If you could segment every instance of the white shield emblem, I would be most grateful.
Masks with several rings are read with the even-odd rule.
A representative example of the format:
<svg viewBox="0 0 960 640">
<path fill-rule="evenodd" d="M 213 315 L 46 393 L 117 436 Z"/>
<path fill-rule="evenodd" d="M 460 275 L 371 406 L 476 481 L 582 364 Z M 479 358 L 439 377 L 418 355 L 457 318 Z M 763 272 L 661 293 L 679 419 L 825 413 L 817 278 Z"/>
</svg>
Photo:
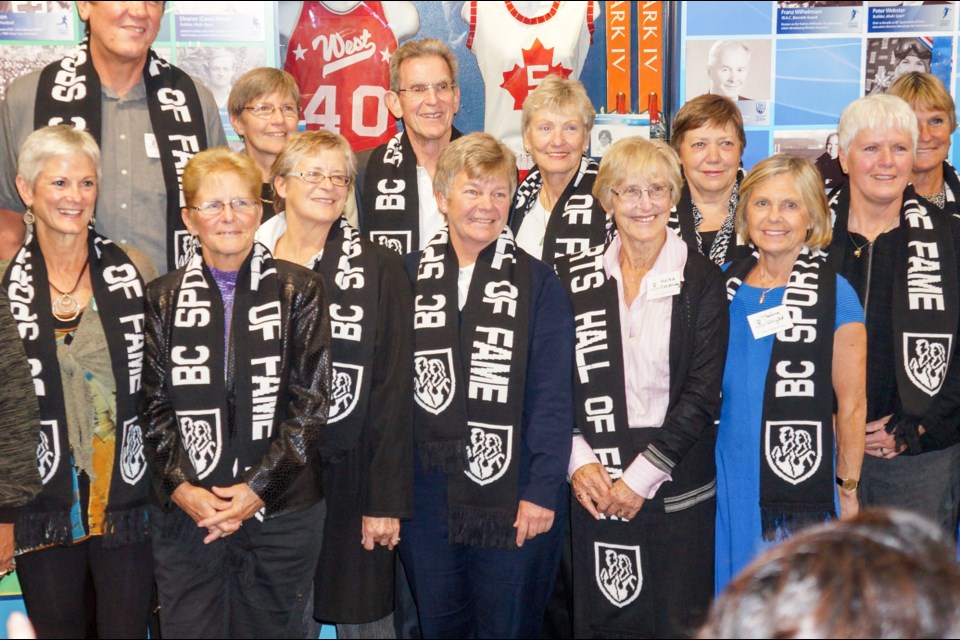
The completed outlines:
<svg viewBox="0 0 960 640">
<path fill-rule="evenodd" d="M 122 443 L 120 453 L 120 470 L 122 479 L 129 485 L 135 485 L 145 473 L 146 467 L 143 444 L 143 433 L 137 418 L 132 418 L 124 422 L 122 434 Z"/>
<path fill-rule="evenodd" d="M 495 425 L 473 422 L 467 422 L 470 431 L 467 449 L 468 468 L 465 472 L 469 479 L 480 485 L 490 484 L 502 477 L 510 465 L 512 445 L 512 425 Z"/>
<path fill-rule="evenodd" d="M 822 457 L 821 423 L 816 421 L 767 421 L 765 426 L 764 447 L 767 463 L 777 476 L 793 485 L 797 485 L 813 476 L 819 467 Z"/>
<path fill-rule="evenodd" d="M 363 368 L 355 365 L 334 362 L 331 384 L 331 405 L 327 424 L 339 421 L 351 413 L 357 404 L 362 380 Z"/>
<path fill-rule="evenodd" d="M 187 260 L 191 253 L 190 249 L 194 241 L 188 230 L 174 230 L 174 240 L 175 264 L 179 267 L 185 265 Z"/>
<path fill-rule="evenodd" d="M 419 351 L 415 353 L 415 398 L 418 404 L 426 411 L 438 415 L 446 409 L 453 399 L 456 381 L 453 369 L 453 359 L 451 349 L 447 349 Z"/>
<path fill-rule="evenodd" d="M 54 476 L 60 464 L 61 448 L 56 420 L 41 420 L 37 453 L 37 461 L 38 469 L 43 485 L 47 484 Z"/>
<path fill-rule="evenodd" d="M 191 463 L 198 475 L 198 479 L 202 480 L 213 471 L 219 460 L 223 449 L 222 445 L 223 441 L 219 409 L 209 411 L 191 411 L 177 412 L 180 434 Z"/>
<path fill-rule="evenodd" d="M 944 381 L 952 346 L 952 336 L 948 334 L 926 334 L 905 332 L 903 338 L 904 361 L 906 365 L 907 375 L 911 382 L 919 389 L 930 396 L 937 395 Z"/>
<path fill-rule="evenodd" d="M 388 248 L 402 255 L 404 255 L 412 251 L 411 245 L 412 235 L 410 231 L 371 231 L 370 236 L 371 240 Z"/>
<path fill-rule="evenodd" d="M 640 546 L 628 546 L 595 542 L 595 572 L 597 584 L 601 592 L 614 606 L 621 608 L 633 602 L 639 595 L 642 588 L 643 580 L 640 559 Z"/>
</svg>

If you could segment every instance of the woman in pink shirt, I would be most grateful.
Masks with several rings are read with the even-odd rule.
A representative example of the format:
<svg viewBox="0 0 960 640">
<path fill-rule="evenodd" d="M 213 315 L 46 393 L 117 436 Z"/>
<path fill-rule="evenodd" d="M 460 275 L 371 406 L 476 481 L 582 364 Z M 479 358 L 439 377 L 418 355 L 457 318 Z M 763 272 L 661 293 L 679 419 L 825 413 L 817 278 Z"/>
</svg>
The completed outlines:
<svg viewBox="0 0 960 640">
<path fill-rule="evenodd" d="M 561 260 L 556 269 L 572 296 L 577 334 L 575 397 L 576 425 L 569 471 L 571 479 L 574 585 L 574 624 L 576 637 L 617 634 L 669 637 L 690 636 L 704 617 L 712 592 L 712 559 L 715 488 L 714 443 L 728 327 L 722 272 L 666 228 L 670 212 L 680 197 L 682 180 L 678 155 L 663 142 L 632 138 L 617 142 L 603 158 L 593 191 L 615 223 L 606 243 Z"/>
</svg>

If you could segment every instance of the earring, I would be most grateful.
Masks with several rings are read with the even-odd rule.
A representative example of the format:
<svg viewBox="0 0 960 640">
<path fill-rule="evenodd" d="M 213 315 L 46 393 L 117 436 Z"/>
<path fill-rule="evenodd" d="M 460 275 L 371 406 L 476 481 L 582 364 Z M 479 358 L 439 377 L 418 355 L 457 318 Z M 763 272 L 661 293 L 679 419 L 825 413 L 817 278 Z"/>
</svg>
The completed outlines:
<svg viewBox="0 0 960 640">
<path fill-rule="evenodd" d="M 93 216 L 91 216 L 90 222 L 90 226 L 95 226 L 96 222 L 96 220 L 95 215 Z"/>
<path fill-rule="evenodd" d="M 35 223 L 36 219 L 35 215 L 30 208 L 27 208 L 23 216 L 23 220 L 26 225 L 32 225 Z"/>
</svg>

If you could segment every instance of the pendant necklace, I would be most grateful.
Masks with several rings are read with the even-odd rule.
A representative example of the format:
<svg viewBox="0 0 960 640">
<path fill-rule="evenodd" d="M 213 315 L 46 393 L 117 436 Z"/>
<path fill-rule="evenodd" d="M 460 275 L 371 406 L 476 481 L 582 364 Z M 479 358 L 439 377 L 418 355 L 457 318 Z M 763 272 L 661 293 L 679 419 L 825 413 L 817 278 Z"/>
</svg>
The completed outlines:
<svg viewBox="0 0 960 640">
<path fill-rule="evenodd" d="M 62 322 L 69 322 L 76 319 L 80 315 L 81 309 L 79 302 L 74 295 L 81 281 L 89 266 L 89 260 L 86 260 L 84 265 L 72 289 L 68 292 L 61 291 L 48 279 L 49 286 L 60 295 L 54 301 L 52 305 L 52 311 L 55 318 Z"/>
</svg>

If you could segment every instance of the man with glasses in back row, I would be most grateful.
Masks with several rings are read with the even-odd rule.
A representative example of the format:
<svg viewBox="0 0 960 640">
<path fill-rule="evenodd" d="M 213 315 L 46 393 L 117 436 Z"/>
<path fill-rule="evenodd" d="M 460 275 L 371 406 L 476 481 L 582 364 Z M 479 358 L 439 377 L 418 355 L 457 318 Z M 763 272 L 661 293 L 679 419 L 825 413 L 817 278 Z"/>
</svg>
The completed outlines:
<svg viewBox="0 0 960 640">
<path fill-rule="evenodd" d="M 383 98 L 392 114 L 403 121 L 404 130 L 379 147 L 358 155 L 357 200 L 360 206 L 359 219 L 361 230 L 372 239 L 404 255 L 421 249 L 445 223 L 434 196 L 433 180 L 439 155 L 449 143 L 461 135 L 453 126 L 453 119 L 459 108 L 460 91 L 457 85 L 457 59 L 447 45 L 440 40 L 429 38 L 405 43 L 394 52 L 390 61 L 390 89 Z"/>
<path fill-rule="evenodd" d="M 14 255 L 24 237 L 23 205 L 13 184 L 21 145 L 30 132 L 50 124 L 68 123 L 91 132 L 102 150 L 103 178 L 97 205 L 97 230 L 115 241 L 135 246 L 146 253 L 161 275 L 182 262 L 189 237 L 180 218 L 180 174 L 191 156 L 208 147 L 227 145 L 214 96 L 200 82 L 159 58 L 151 47 L 161 27 L 166 2 L 77 2 L 77 11 L 86 28 L 86 38 L 75 52 L 13 82 L 0 109 L 0 258 Z"/>
</svg>

